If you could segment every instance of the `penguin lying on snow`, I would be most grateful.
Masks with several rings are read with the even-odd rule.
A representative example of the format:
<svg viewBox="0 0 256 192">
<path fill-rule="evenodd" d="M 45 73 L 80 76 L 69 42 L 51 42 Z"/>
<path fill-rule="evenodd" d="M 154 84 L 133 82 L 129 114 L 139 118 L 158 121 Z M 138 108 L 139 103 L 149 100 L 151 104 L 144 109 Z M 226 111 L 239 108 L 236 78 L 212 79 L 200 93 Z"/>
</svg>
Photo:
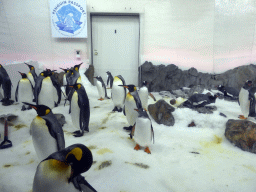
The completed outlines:
<svg viewBox="0 0 256 192">
<path fill-rule="evenodd" d="M 243 115 L 240 115 L 239 118 L 242 119 L 247 119 L 249 116 L 254 117 L 256 116 L 255 111 L 255 101 L 254 92 L 252 90 L 252 82 L 253 81 L 247 80 L 244 85 L 241 89 L 239 95 L 239 101 L 238 101 Z"/>
<path fill-rule="evenodd" d="M 57 152 L 50 154 L 47 158 L 40 162 L 38 166 L 34 177 L 33 186 L 33 192 L 76 192 L 80 191 L 89 192 L 97 192 L 85 179 L 81 174 L 89 170 L 93 162 L 93 157 L 91 151 L 85 146 L 81 144 L 75 144 L 68 147 Z"/>
<path fill-rule="evenodd" d="M 44 105 L 34 105 L 29 103 L 23 102 L 25 104 L 35 109 L 38 115 L 33 120 L 30 125 L 32 138 L 34 147 L 38 157 L 40 161 L 44 159 L 54 152 L 58 151 L 65 148 L 65 143 L 63 130 L 61 125 L 52 112 L 50 108 Z"/>
<path fill-rule="evenodd" d="M 32 102 L 33 100 L 33 87 L 31 81 L 28 79 L 26 74 L 24 73 L 18 72 L 21 74 L 22 78 L 18 83 L 16 89 L 15 96 L 16 102 Z M 23 111 L 26 110 L 26 109 L 25 105 L 23 105 L 21 110 Z M 28 109 L 33 109 L 30 107 L 26 108 Z"/>
<path fill-rule="evenodd" d="M 0 65 L 0 87 L 2 87 L 4 95 L 4 97 L 1 101 L 4 106 L 12 105 L 14 102 L 14 101 L 9 99 L 11 99 L 11 88 L 12 84 L 9 76 L 7 72 L 1 64 Z"/>
<path fill-rule="evenodd" d="M 83 135 L 85 130 L 89 132 L 89 125 L 90 113 L 90 109 L 89 100 L 86 92 L 82 84 L 78 83 L 75 84 L 69 87 L 71 87 L 75 89 L 75 91 L 73 94 L 71 102 L 71 115 L 72 121 L 75 127 L 79 129 L 80 127 L 80 130 L 74 132 L 75 135 L 73 136 L 78 137 L 84 136 Z"/>
<path fill-rule="evenodd" d="M 217 88 L 217 89 L 223 93 L 224 95 L 225 96 L 230 97 L 236 99 L 237 99 L 239 95 L 239 91 L 232 87 L 226 87 L 222 85 L 218 85 Z"/>
<path fill-rule="evenodd" d="M 151 144 L 153 139 L 153 144 L 154 142 L 154 133 L 151 121 L 146 111 L 142 108 L 139 109 L 134 109 L 138 114 L 135 124 L 130 135 L 131 139 L 134 135 L 134 139 L 136 143 L 135 150 L 139 150 L 141 146 L 146 148 L 143 150 L 149 154 L 151 154 L 149 147 Z"/>
<path fill-rule="evenodd" d="M 133 109 L 138 109 L 142 108 L 142 106 L 141 101 L 136 88 L 134 85 L 120 85 L 118 86 L 122 86 L 128 89 L 129 91 L 126 96 L 124 108 L 124 115 L 126 115 L 127 120 L 130 126 L 128 127 L 124 127 L 125 130 L 129 130 L 130 131 L 134 125 L 137 117 L 138 117 L 138 113 Z"/>
<path fill-rule="evenodd" d="M 119 87 L 125 85 L 125 81 L 121 75 L 119 75 L 114 77 L 113 86 L 111 92 L 111 97 L 114 104 L 114 109 L 112 111 L 116 112 L 114 111 L 122 112 L 122 108 L 123 108 L 126 96 L 126 88 L 122 87 Z"/>
<path fill-rule="evenodd" d="M 105 99 L 103 98 L 111 99 L 107 96 L 107 92 L 105 84 L 101 76 L 97 76 L 93 78 L 96 78 L 97 82 L 96 84 L 100 99 L 97 100 L 101 100 L 101 101 Z"/>
<path fill-rule="evenodd" d="M 107 71 L 106 74 L 107 72 L 107 87 L 109 83 L 109 88 L 112 88 L 113 84 L 113 81 L 114 79 L 111 73 L 112 72 Z"/>
<path fill-rule="evenodd" d="M 216 99 L 219 96 L 215 95 L 214 96 L 207 94 L 195 94 L 193 95 L 186 100 L 183 104 L 183 106 L 190 108 L 195 108 L 204 107 L 206 105 L 213 103 L 215 103 Z"/>
</svg>

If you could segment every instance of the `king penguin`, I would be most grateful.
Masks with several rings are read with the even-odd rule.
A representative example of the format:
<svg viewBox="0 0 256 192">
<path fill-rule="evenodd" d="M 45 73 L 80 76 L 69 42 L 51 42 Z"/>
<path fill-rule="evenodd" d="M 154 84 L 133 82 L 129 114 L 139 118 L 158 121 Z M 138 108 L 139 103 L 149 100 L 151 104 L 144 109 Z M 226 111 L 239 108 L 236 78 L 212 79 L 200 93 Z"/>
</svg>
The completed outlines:
<svg viewBox="0 0 256 192">
<path fill-rule="evenodd" d="M 131 126 L 127 127 L 124 127 L 125 130 L 129 130 L 130 131 L 134 125 L 137 117 L 138 117 L 138 113 L 133 109 L 138 109 L 142 108 L 142 106 L 141 101 L 136 88 L 134 85 L 119 85 L 128 89 L 129 91 L 126 96 L 124 107 L 124 115 L 126 116 L 128 123 Z"/>
<path fill-rule="evenodd" d="M 152 142 L 152 138 L 154 143 L 154 133 L 152 124 L 150 119 L 145 109 L 141 108 L 139 109 L 134 109 L 138 114 L 135 124 L 130 135 L 132 139 L 133 135 L 136 143 L 135 150 L 139 150 L 142 147 L 146 148 L 145 149 L 144 151 L 149 154 L 151 154 L 151 152 L 149 148 Z"/>
<path fill-rule="evenodd" d="M 41 161 L 37 167 L 33 183 L 33 192 L 77 192 L 81 191 L 86 192 L 97 192 L 85 179 L 81 174 L 88 171 L 90 169 L 93 162 L 93 157 L 91 151 L 85 146 L 81 144 L 74 144 L 70 146 L 57 152 L 53 153 L 46 158 L 42 161 Z"/>
<path fill-rule="evenodd" d="M 16 89 L 15 96 L 16 102 L 27 102 L 29 103 L 33 101 L 33 87 L 31 81 L 28 79 L 26 74 L 24 73 L 18 72 L 21 74 L 22 78 L 18 83 Z M 21 110 L 23 111 L 27 109 L 31 109 L 32 108 L 28 106 L 27 108 L 23 105 Z"/>
<path fill-rule="evenodd" d="M 111 99 L 107 96 L 107 92 L 105 84 L 101 76 L 97 76 L 93 78 L 96 78 L 97 82 L 96 84 L 99 95 L 99 96 L 101 98 L 97 99 L 101 101 L 104 100 L 104 98 Z"/>
<path fill-rule="evenodd" d="M 50 108 L 44 105 L 34 105 L 29 103 L 23 102 L 25 104 L 35 109 L 38 115 L 34 118 L 30 125 L 32 138 L 34 147 L 38 157 L 40 161 L 46 158 L 51 154 L 55 152 L 65 148 L 65 143 L 63 130 L 61 125 L 52 112 Z"/>
<path fill-rule="evenodd" d="M 241 89 L 239 93 L 239 104 L 241 109 L 242 115 L 239 116 L 240 119 L 246 119 L 250 116 L 255 117 L 255 99 L 254 94 L 251 90 L 252 86 L 252 81 L 248 80 L 247 80 L 244 85 Z"/>
<path fill-rule="evenodd" d="M 106 74 L 107 72 L 107 87 L 109 83 L 109 88 L 112 89 L 113 83 L 114 78 L 113 77 L 111 73 L 112 72 L 107 71 Z"/>
<path fill-rule="evenodd" d="M 80 137 L 83 136 L 85 130 L 89 132 L 89 125 L 90 113 L 90 109 L 89 100 L 86 92 L 82 84 L 78 83 L 77 85 L 77 83 L 72 86 L 71 87 L 75 89 L 75 90 L 72 97 L 71 104 L 71 116 L 73 124 L 76 128 L 81 129 L 79 130 L 74 132 L 74 136 L 76 137 Z"/>
<path fill-rule="evenodd" d="M 27 77 L 31 82 L 34 88 L 35 84 L 37 78 L 37 74 L 36 74 L 34 66 L 26 63 L 23 64 L 25 64 L 29 67 L 30 71 L 27 73 Z"/>
<path fill-rule="evenodd" d="M 155 97 L 150 93 L 149 92 L 147 86 L 148 82 L 147 84 L 147 81 L 143 81 L 142 86 L 139 90 L 138 93 L 141 100 L 142 106 L 142 108 L 146 109 L 147 111 L 148 107 L 148 96 L 151 96 L 152 97 L 154 101 L 156 101 Z"/>
<path fill-rule="evenodd" d="M 63 86 L 67 85 L 67 73 L 69 73 L 69 68 L 65 69 L 63 68 L 59 68 L 61 69 L 65 72 L 63 76 Z"/>
<path fill-rule="evenodd" d="M 113 86 L 111 92 L 111 97 L 114 104 L 114 109 L 111 111 L 115 111 L 122 112 L 122 109 L 124 105 L 126 94 L 126 88 L 124 87 L 119 87 L 125 85 L 125 81 L 121 75 L 117 75 L 119 76 L 115 76 L 113 82 Z"/>
<path fill-rule="evenodd" d="M 11 99 L 11 89 L 12 83 L 9 76 L 7 72 L 1 64 L 0 65 L 0 87 L 2 87 L 4 95 L 4 97 L 1 101 L 4 106 L 12 105 L 14 102 L 14 101 L 9 99 Z"/>
</svg>

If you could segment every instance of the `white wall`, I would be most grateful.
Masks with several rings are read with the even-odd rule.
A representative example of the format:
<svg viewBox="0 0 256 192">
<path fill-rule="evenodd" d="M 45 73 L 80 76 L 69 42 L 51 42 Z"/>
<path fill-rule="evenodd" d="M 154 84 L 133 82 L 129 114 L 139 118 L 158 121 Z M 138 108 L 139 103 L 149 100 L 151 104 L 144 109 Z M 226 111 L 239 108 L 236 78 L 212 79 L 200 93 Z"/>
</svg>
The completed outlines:
<svg viewBox="0 0 256 192">
<path fill-rule="evenodd" d="M 82 61 L 91 63 L 90 13 L 140 13 L 140 65 L 146 61 L 150 61 L 154 64 L 168 64 L 172 63 L 177 65 L 183 69 L 194 67 L 203 72 L 212 72 L 219 73 L 231 68 L 256 62 L 255 33 L 255 17 L 256 11 L 254 7 L 256 0 L 206 0 L 202 1 L 196 0 L 98 0 L 87 0 L 88 22 L 89 39 L 56 39 L 51 37 L 49 5 L 48 1 L 42 0 L 1 0 L 0 5 L 0 63 L 22 62 L 29 60 L 35 60 L 49 68 L 56 69 L 60 67 L 70 66 L 80 62 L 75 60 L 75 55 L 74 50 L 78 49 L 82 50 L 81 55 Z"/>
</svg>

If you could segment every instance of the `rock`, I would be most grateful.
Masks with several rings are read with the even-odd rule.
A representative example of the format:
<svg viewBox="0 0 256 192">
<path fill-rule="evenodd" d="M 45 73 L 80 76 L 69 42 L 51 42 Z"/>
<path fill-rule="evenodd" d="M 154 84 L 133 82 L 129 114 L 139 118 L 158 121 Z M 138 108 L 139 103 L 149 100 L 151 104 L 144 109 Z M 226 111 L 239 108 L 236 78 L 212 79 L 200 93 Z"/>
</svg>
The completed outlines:
<svg viewBox="0 0 256 192">
<path fill-rule="evenodd" d="M 85 75 L 88 79 L 93 86 L 94 84 L 94 77 L 93 79 L 94 75 L 94 66 L 93 65 L 89 65 L 89 68 L 85 71 L 84 75 L 85 73 Z"/>
<path fill-rule="evenodd" d="M 227 116 L 223 113 L 220 112 L 219 115 L 224 117 L 227 118 Z"/>
<path fill-rule="evenodd" d="M 148 110 L 152 118 L 159 124 L 163 124 L 169 126 L 173 126 L 175 122 L 175 120 L 172 114 L 172 112 L 176 109 L 163 100 L 159 100 L 154 104 L 152 104 L 148 106 Z"/>
<path fill-rule="evenodd" d="M 248 152 L 256 153 L 256 124 L 250 121 L 246 120 L 237 120 L 229 119 L 226 124 L 225 137 L 232 143 L 236 146 L 245 151 L 250 151 Z"/>
<path fill-rule="evenodd" d="M 66 123 L 65 118 L 66 117 L 62 114 L 57 114 L 59 113 L 55 114 L 54 114 L 57 119 L 62 126 Z"/>
<path fill-rule="evenodd" d="M 188 126 L 189 127 L 195 127 L 196 126 L 193 120 Z"/>
</svg>

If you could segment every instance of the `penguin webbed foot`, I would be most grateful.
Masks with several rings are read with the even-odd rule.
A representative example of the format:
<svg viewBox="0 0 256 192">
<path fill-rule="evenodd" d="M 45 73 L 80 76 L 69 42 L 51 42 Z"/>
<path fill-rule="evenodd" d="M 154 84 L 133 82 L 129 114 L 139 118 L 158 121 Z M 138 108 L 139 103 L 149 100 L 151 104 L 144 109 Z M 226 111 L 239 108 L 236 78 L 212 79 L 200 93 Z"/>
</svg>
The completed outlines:
<svg viewBox="0 0 256 192">
<path fill-rule="evenodd" d="M 97 192 L 85 179 L 82 175 L 79 175 L 77 176 L 72 179 L 72 184 L 73 182 L 74 187 L 80 191 L 82 191 L 81 186 L 79 185 L 83 184 L 92 190 L 92 191 Z"/>
<path fill-rule="evenodd" d="M 55 102 L 54 101 L 54 106 L 57 107 L 59 105 Z"/>
<path fill-rule="evenodd" d="M 84 135 L 84 132 L 81 132 L 79 129 L 78 131 L 74 131 L 73 133 L 74 135 L 72 136 L 76 137 L 80 137 Z"/>
<path fill-rule="evenodd" d="M 13 104 L 14 102 L 14 100 L 4 99 L 1 101 L 3 106 L 8 106 Z"/>
<path fill-rule="evenodd" d="M 118 111 L 118 108 L 116 107 L 114 107 L 113 111 L 112 109 L 113 112 Z"/>
<path fill-rule="evenodd" d="M 128 131 L 132 131 L 133 126 L 128 126 L 130 127 L 123 127 L 124 130 Z"/>
</svg>

